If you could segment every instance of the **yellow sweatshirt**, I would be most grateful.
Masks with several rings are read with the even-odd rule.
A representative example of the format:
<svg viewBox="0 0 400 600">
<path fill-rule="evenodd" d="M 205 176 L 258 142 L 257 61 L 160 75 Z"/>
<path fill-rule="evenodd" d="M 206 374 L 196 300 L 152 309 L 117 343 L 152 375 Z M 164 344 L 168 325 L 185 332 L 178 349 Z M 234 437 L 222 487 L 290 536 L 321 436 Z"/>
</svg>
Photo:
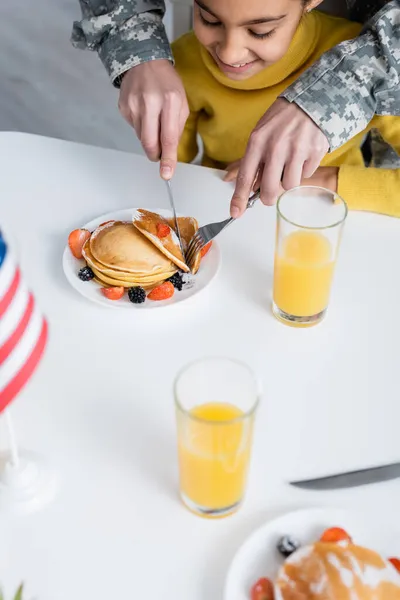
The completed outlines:
<svg viewBox="0 0 400 600">
<path fill-rule="evenodd" d="M 185 35 L 172 44 L 177 69 L 184 83 L 191 111 L 180 143 L 178 157 L 181 162 L 191 162 L 197 154 L 197 133 L 201 136 L 204 146 L 203 165 L 224 169 L 229 164 L 243 157 L 250 133 L 260 118 L 283 91 L 326 51 L 340 42 L 357 36 L 362 26 L 315 11 L 304 16 L 285 56 L 277 63 L 248 79 L 240 82 L 231 80 L 221 72 L 205 48 L 201 46 L 193 32 Z M 382 117 L 376 116 L 365 130 L 340 148 L 324 157 L 321 166 L 339 166 L 338 192 L 347 202 L 350 209 L 373 211 L 400 217 L 400 170 L 365 168 L 360 147 L 366 132 L 373 128 L 379 130 L 384 139 L 400 154 L 400 117 Z"/>
</svg>

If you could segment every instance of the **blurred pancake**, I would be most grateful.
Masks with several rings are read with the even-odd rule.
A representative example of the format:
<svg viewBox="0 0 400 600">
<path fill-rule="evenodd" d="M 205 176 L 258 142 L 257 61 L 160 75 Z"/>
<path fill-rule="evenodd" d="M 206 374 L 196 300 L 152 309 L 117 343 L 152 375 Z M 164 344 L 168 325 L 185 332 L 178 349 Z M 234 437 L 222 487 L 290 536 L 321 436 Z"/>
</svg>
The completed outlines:
<svg viewBox="0 0 400 600">
<path fill-rule="evenodd" d="M 301 548 L 287 559 L 279 572 L 275 587 L 275 600 L 400 600 L 400 575 L 393 566 L 376 552 L 350 543 L 345 545 L 319 542 L 312 545 Z"/>
<path fill-rule="evenodd" d="M 89 246 L 85 245 L 85 257 L 87 261 L 91 260 L 95 267 L 100 270 L 101 266 L 116 271 L 138 275 L 153 275 L 171 272 L 173 266 L 170 260 L 161 252 L 129 222 L 116 221 L 101 226 L 94 231 L 89 241 Z"/>
<path fill-rule="evenodd" d="M 189 270 L 181 251 L 178 238 L 174 230 L 164 218 L 160 215 L 144 209 L 138 209 L 133 216 L 133 225 L 139 231 L 149 240 L 171 261 L 175 264 L 183 271 L 188 272 Z M 158 230 L 161 225 L 169 226 L 170 233 L 163 237 L 159 237 Z"/>
</svg>

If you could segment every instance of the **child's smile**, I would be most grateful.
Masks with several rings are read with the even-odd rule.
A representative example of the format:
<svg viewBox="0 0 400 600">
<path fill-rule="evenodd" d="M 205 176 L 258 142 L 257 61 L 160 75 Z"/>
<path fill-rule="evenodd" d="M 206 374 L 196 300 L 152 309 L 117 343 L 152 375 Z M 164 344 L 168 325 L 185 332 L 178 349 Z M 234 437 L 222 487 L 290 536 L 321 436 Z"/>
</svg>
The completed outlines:
<svg viewBox="0 0 400 600">
<path fill-rule="evenodd" d="M 194 23 L 194 31 L 199 41 L 209 52 L 222 72 L 232 79 L 241 80 L 248 78 L 277 62 L 286 54 L 304 12 L 319 4 L 320 0 L 232 0 L 195 0 Z"/>
<path fill-rule="evenodd" d="M 260 61 L 257 59 L 242 63 L 232 64 L 228 64 L 224 62 L 219 58 L 218 54 L 215 54 L 214 58 L 215 58 L 218 65 L 222 71 L 228 74 L 241 74 L 246 73 L 252 70 L 255 65 Z"/>
</svg>

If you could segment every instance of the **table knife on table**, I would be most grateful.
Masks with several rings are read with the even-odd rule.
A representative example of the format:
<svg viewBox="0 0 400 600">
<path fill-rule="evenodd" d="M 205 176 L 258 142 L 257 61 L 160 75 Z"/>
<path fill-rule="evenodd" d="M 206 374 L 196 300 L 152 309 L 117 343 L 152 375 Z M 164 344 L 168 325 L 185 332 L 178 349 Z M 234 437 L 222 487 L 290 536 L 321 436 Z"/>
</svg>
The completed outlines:
<svg viewBox="0 0 400 600">
<path fill-rule="evenodd" d="M 390 464 L 371 468 L 370 468 L 341 473 L 323 477 L 297 481 L 290 481 L 290 485 L 300 488 L 310 490 L 331 490 L 349 488 L 355 487 L 392 480 L 400 477 L 400 462 Z"/>
<path fill-rule="evenodd" d="M 169 179 L 165 181 L 167 187 L 170 204 L 173 214 L 174 222 L 175 226 L 175 230 L 179 241 L 180 247 L 183 257 L 185 257 L 179 226 L 176 212 L 174 200 L 173 196 L 171 183 Z"/>
</svg>

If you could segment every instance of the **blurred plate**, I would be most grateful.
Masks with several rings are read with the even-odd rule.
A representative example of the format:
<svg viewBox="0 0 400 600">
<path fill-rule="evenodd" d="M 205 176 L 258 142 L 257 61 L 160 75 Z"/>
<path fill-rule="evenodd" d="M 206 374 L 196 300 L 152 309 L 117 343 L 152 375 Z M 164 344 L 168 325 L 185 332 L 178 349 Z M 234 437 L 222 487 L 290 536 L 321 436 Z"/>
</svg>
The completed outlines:
<svg viewBox="0 0 400 600">
<path fill-rule="evenodd" d="M 284 560 L 277 549 L 277 544 L 282 535 L 290 535 L 299 541 L 303 546 L 317 541 L 325 529 L 336 526 L 341 527 L 347 531 L 356 544 L 373 549 L 385 557 L 400 556 L 400 527 L 378 513 L 356 513 L 331 509 L 309 509 L 290 513 L 266 523 L 253 533 L 238 550 L 232 562 L 227 576 L 224 595 L 224 600 L 250 600 L 250 592 L 253 585 L 261 577 L 275 578 L 280 567 Z"/>
</svg>

